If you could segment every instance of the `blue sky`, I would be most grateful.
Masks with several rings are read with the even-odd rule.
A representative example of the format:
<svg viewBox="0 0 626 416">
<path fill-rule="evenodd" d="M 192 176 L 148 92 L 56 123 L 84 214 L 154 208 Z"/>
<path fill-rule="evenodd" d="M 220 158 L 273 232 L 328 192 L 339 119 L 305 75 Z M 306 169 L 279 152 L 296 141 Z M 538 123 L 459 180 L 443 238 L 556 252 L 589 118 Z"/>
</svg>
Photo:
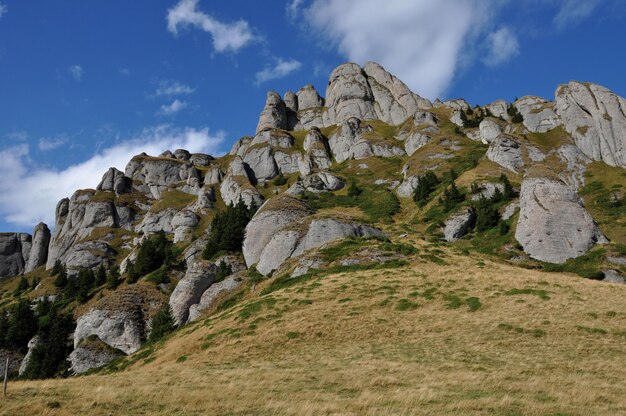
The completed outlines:
<svg viewBox="0 0 626 416">
<path fill-rule="evenodd" d="M 140 152 L 155 153 L 180 146 L 216 154 L 224 153 L 242 135 L 253 134 L 268 88 L 284 93 L 312 82 L 323 96 L 330 71 L 340 63 L 351 60 L 361 64 L 374 59 L 405 81 L 416 93 L 432 98 L 465 98 L 474 105 L 531 94 L 552 98 L 557 85 L 573 79 L 600 83 L 624 97 L 626 90 L 624 75 L 626 27 L 626 2 L 613 0 L 274 0 L 262 2 L 193 0 L 0 0 L 0 231 L 30 231 L 39 220 L 52 226 L 56 202 L 78 188 L 95 187 L 109 165 L 122 169 L 132 155 Z"/>
</svg>

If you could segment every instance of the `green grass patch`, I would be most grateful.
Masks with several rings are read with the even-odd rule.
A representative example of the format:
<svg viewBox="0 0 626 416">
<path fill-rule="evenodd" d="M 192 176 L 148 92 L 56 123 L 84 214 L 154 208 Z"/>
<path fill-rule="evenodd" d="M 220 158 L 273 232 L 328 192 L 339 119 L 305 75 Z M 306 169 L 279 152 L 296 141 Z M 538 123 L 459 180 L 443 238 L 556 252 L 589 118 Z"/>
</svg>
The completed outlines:
<svg viewBox="0 0 626 416">
<path fill-rule="evenodd" d="M 550 298 L 547 291 L 542 289 L 526 288 L 513 288 L 503 293 L 507 296 L 526 295 L 533 295 L 538 297 L 543 300 L 549 300 Z"/>
<path fill-rule="evenodd" d="M 585 278 L 597 280 L 602 279 L 604 276 L 602 270 L 606 254 L 606 249 L 600 247 L 596 247 L 589 252 L 581 256 L 568 260 L 562 264 L 542 263 L 544 270 L 548 272 L 568 272 L 577 274 Z"/>
<path fill-rule="evenodd" d="M 406 311 L 415 309 L 419 307 L 419 305 L 408 300 L 409 299 L 401 298 L 403 299 L 399 299 L 396 305 L 395 309 L 399 311 Z"/>
</svg>

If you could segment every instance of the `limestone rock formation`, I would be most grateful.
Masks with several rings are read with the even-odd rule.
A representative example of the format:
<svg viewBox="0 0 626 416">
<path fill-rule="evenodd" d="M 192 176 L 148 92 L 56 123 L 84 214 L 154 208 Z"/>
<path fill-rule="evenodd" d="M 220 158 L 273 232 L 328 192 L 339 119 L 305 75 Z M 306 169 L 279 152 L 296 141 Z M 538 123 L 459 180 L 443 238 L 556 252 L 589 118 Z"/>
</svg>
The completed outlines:
<svg viewBox="0 0 626 416">
<path fill-rule="evenodd" d="M 170 297 L 169 303 L 176 325 L 184 324 L 187 320 L 189 315 L 189 308 L 193 305 L 198 303 L 204 291 L 215 282 L 215 278 L 216 268 L 215 264 L 203 261 L 197 260 L 190 264 L 184 277 L 179 281 Z"/>
<path fill-rule="evenodd" d="M 561 124 L 561 121 L 554 111 L 554 105 L 543 98 L 532 96 L 526 96 L 517 100 L 514 104 L 523 117 L 523 124 L 529 131 L 537 133 L 544 133 L 553 129 Z"/>
<path fill-rule="evenodd" d="M 479 128 L 481 141 L 486 144 L 488 144 L 492 142 L 502 133 L 502 129 L 500 125 L 496 122 L 489 118 L 486 118 L 480 123 Z"/>
<path fill-rule="evenodd" d="M 556 92 L 556 111 L 563 121 L 565 129 L 571 134 L 576 144 L 585 155 L 593 160 L 600 160 L 612 166 L 626 167 L 626 100 L 607 89 L 598 85 L 576 82 L 570 82 L 569 84 L 560 86 Z"/>
<path fill-rule="evenodd" d="M 23 273 L 31 250 L 31 237 L 29 234 L 21 233 L 0 233 L 0 278 L 15 276 Z"/>
<path fill-rule="evenodd" d="M 495 117 L 500 117 L 507 121 L 511 118 L 508 114 L 509 105 L 503 100 L 497 100 L 483 107 L 488 110 Z"/>
<path fill-rule="evenodd" d="M 25 267 L 24 272 L 27 273 L 42 265 L 46 264 L 48 249 L 51 237 L 51 233 L 46 224 L 40 222 L 33 231 L 32 238 L 32 246 Z"/>
<path fill-rule="evenodd" d="M 132 191 L 131 190 L 131 180 L 125 176 L 123 172 L 120 171 L 115 168 L 111 167 L 104 175 L 101 181 L 96 189 L 99 191 L 113 191 L 118 195 Z"/>
<path fill-rule="evenodd" d="M 446 221 L 443 229 L 444 239 L 449 242 L 453 242 L 466 235 L 473 227 L 476 221 L 476 214 L 474 210 L 470 208 L 468 208 L 459 213 L 453 215 Z"/>
<path fill-rule="evenodd" d="M 220 190 L 223 201 L 227 204 L 236 204 L 240 198 L 249 206 L 253 205 L 260 206 L 264 199 L 251 183 L 243 160 L 237 155 L 231 162 L 227 174 L 224 178 L 220 186 Z"/>
<path fill-rule="evenodd" d="M 136 285 L 120 288 L 103 298 L 88 312 L 78 317 L 74 334 L 74 348 L 77 348 L 82 340 L 92 335 L 96 336 L 109 346 L 120 350 L 127 354 L 131 354 L 139 349 L 142 343 L 146 339 L 149 321 L 164 303 L 163 295 L 156 289 L 150 286 L 136 284 Z"/>
<path fill-rule="evenodd" d="M 520 214 L 515 235 L 516 240 L 523 246 L 525 252 L 535 259 L 552 263 L 562 263 L 571 258 L 577 257 L 585 253 L 597 243 L 603 243 L 607 241 L 573 189 L 561 181 L 547 178 L 536 178 L 532 177 L 525 179 L 522 183 L 520 195 Z"/>
<path fill-rule="evenodd" d="M 359 159 L 369 158 L 375 156 L 386 157 L 401 156 L 405 155 L 405 151 L 392 142 L 381 140 L 368 140 L 364 133 L 370 133 L 374 130 L 369 126 L 362 124 L 360 119 L 354 117 L 342 122 L 340 130 L 331 135 L 328 142 L 335 159 L 339 163 L 350 158 Z"/>
<path fill-rule="evenodd" d="M 192 322 L 200 318 L 204 311 L 211 308 L 220 297 L 237 290 L 246 280 L 247 273 L 243 272 L 239 272 L 225 278 L 223 281 L 212 284 L 208 289 L 203 292 L 198 302 L 190 306 L 189 311 L 188 322 Z"/>
<path fill-rule="evenodd" d="M 377 118 L 376 112 L 374 106 L 374 97 L 371 89 L 367 81 L 366 75 L 359 65 L 352 63 L 346 63 L 335 68 L 331 74 L 326 92 L 326 105 L 328 108 L 328 112 L 330 124 L 339 124 L 353 117 L 363 120 L 369 120 Z"/>
<path fill-rule="evenodd" d="M 262 112 L 257 126 L 256 133 L 266 129 L 276 128 L 279 129 L 288 129 L 287 120 L 286 107 L 284 102 L 278 93 L 271 91 L 267 95 L 265 106 Z"/>
<path fill-rule="evenodd" d="M 34 337 L 30 339 L 27 345 L 28 350 L 19 367 L 18 373 L 21 377 L 26 371 L 29 365 L 32 358 L 33 351 L 39 344 L 40 340 L 39 336 L 35 335 Z"/>
<path fill-rule="evenodd" d="M 112 347 L 103 342 L 97 336 L 93 335 L 82 340 L 78 346 L 71 353 L 68 358 L 71 364 L 70 369 L 74 374 L 82 374 L 92 369 L 101 367 L 109 363 L 117 358 L 126 355 L 120 350 Z"/>
</svg>

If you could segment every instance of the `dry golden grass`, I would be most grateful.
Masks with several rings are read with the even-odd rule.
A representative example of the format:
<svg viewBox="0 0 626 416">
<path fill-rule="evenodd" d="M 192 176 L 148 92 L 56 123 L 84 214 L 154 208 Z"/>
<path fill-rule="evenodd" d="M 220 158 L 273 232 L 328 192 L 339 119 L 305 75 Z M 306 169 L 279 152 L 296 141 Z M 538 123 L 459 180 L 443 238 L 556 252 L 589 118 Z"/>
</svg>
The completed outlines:
<svg viewBox="0 0 626 416">
<path fill-rule="evenodd" d="M 445 414 L 468 415 L 613 415 L 626 413 L 623 381 L 626 377 L 624 334 L 626 327 L 626 287 L 585 280 L 568 275 L 540 273 L 470 257 L 448 255 L 444 266 L 419 261 L 403 269 L 354 272 L 314 278 L 261 297 L 262 284 L 237 305 L 180 330 L 174 337 L 125 371 L 58 380 L 11 382 L 8 398 L 0 408 L 0 414 L 88 415 L 208 415 L 422 415 Z M 465 298 L 478 297 L 482 307 L 472 312 Z M 532 289 L 530 294 L 506 294 L 512 289 Z M 464 303 L 457 309 L 448 308 L 456 297 Z"/>
</svg>

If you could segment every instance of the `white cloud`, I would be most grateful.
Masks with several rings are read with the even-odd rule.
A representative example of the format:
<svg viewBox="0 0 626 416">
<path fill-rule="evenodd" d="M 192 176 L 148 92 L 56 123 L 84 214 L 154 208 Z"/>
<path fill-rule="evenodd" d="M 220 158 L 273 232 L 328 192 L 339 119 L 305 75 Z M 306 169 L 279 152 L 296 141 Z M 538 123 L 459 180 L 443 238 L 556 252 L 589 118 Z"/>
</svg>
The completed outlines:
<svg viewBox="0 0 626 416">
<path fill-rule="evenodd" d="M 213 47 L 218 52 L 231 51 L 235 52 L 255 40 L 255 38 L 249 25 L 245 20 L 239 20 L 233 23 L 223 23 L 197 9 L 198 0 L 180 0 L 175 6 L 168 10 L 167 19 L 167 26 L 169 31 L 177 36 L 179 28 L 194 27 L 202 30 L 211 34 L 213 39 Z"/>
<path fill-rule="evenodd" d="M 68 66 L 68 71 L 72 77 L 75 81 L 79 82 L 82 80 L 83 72 L 83 68 L 79 65 L 75 65 Z"/>
<path fill-rule="evenodd" d="M 112 166 L 124 171 L 126 164 L 134 155 L 144 152 L 153 155 L 157 155 L 168 149 L 184 148 L 192 152 L 219 154 L 225 138 L 223 131 L 211 136 L 207 128 L 201 129 L 186 128 L 180 129 L 164 125 L 143 130 L 135 137 L 98 152 L 85 161 L 62 169 L 47 168 L 36 164 L 29 159 L 29 146 L 25 144 L 3 149 L 0 153 L 0 214 L 6 222 L 21 227 L 31 227 L 41 220 L 53 226 L 56 203 L 62 198 L 71 196 L 77 189 L 96 188 L 103 174 Z"/>
<path fill-rule="evenodd" d="M 554 22 L 558 29 L 562 29 L 569 25 L 578 23 L 591 15 L 595 9 L 600 4 L 600 0 L 563 0 L 557 14 L 554 19 Z"/>
<path fill-rule="evenodd" d="M 499 0 L 388 0 L 383 3 L 379 0 L 315 0 L 305 12 L 309 20 L 322 38 L 328 40 L 348 59 L 362 65 L 371 60 L 378 62 L 401 79 L 418 94 L 431 98 L 439 97 L 451 83 L 458 67 L 460 58 L 477 34 L 481 32 L 503 1 Z"/>
<path fill-rule="evenodd" d="M 124 68 L 120 68 L 119 71 L 120 74 L 125 76 L 129 76 L 131 73 L 130 69 L 123 67 Z"/>
<path fill-rule="evenodd" d="M 276 61 L 275 65 L 266 67 L 262 70 L 256 73 L 255 77 L 255 81 L 257 85 L 264 82 L 275 79 L 282 78 L 286 76 L 299 69 L 303 65 L 298 60 L 292 59 L 285 60 L 279 57 Z"/>
<path fill-rule="evenodd" d="M 162 105 L 160 108 L 159 112 L 156 114 L 165 115 L 172 115 L 177 113 L 182 110 L 188 106 L 187 102 L 181 101 L 177 99 L 175 99 L 171 104 L 167 105 Z"/>
<path fill-rule="evenodd" d="M 503 27 L 498 30 L 489 34 L 487 37 L 487 42 L 489 50 L 487 55 L 483 61 L 489 66 L 497 66 L 506 63 L 519 54 L 519 43 L 514 33 L 507 27 Z"/>
<path fill-rule="evenodd" d="M 303 0 L 292 0 L 287 4 L 286 11 L 287 15 L 290 19 L 294 19 L 299 15 L 301 6 L 302 6 Z"/>
<path fill-rule="evenodd" d="M 196 90 L 188 86 L 177 82 L 161 81 L 156 91 L 156 96 L 165 96 L 186 95 L 191 94 Z"/>
<path fill-rule="evenodd" d="M 18 130 L 20 131 L 14 131 L 7 134 L 4 136 L 8 139 L 18 141 L 24 141 L 28 138 L 28 134 L 27 132 L 23 130 Z"/>
<path fill-rule="evenodd" d="M 2 16 L 8 12 L 8 10 L 7 6 L 1 3 L 0 4 L 0 18 L 2 18 Z"/>
<path fill-rule="evenodd" d="M 53 150 L 63 145 L 67 142 L 67 137 L 63 135 L 59 136 L 46 138 L 40 138 L 38 145 L 39 150 L 44 151 L 48 151 Z"/>
</svg>

